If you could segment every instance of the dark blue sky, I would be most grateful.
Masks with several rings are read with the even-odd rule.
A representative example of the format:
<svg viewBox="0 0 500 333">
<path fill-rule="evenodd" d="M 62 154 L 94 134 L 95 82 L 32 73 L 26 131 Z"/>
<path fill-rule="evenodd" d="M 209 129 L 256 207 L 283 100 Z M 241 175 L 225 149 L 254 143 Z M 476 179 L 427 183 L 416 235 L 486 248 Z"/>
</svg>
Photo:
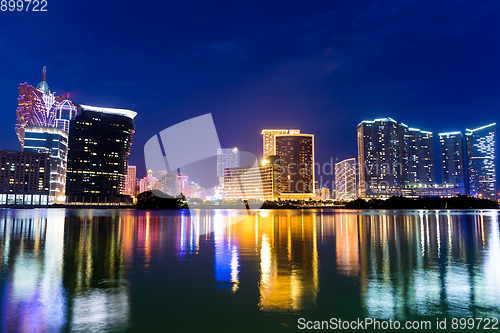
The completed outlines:
<svg viewBox="0 0 500 333">
<path fill-rule="evenodd" d="M 261 128 L 297 128 L 315 135 L 317 163 L 357 156 L 356 127 L 361 120 L 391 117 L 410 126 L 437 133 L 475 127 L 499 121 L 500 99 L 500 1 L 266 1 L 70 1 L 48 0 L 47 12 L 0 12 L 0 115 L 1 149 L 20 150 L 14 130 L 18 83 L 25 82 L 35 85 L 40 81 L 42 66 L 47 65 L 47 81 L 51 90 L 59 94 L 70 92 L 73 102 L 92 105 L 132 109 L 138 112 L 130 163 L 138 165 L 141 178 L 144 171 L 143 146 L 151 135 L 181 121 L 207 113 L 212 113 L 222 146 L 238 148 L 262 155 Z"/>
</svg>

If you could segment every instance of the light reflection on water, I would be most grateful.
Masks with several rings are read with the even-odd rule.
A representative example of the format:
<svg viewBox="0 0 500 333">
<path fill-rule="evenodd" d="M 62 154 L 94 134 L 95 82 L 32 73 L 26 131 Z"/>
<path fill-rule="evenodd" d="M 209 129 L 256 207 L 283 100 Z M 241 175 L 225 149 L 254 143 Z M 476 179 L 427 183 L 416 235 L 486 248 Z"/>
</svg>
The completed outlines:
<svg viewBox="0 0 500 333">
<path fill-rule="evenodd" d="M 464 211 L 366 212 L 315 210 L 304 211 L 264 210 L 240 222 L 232 224 L 247 212 L 214 210 L 154 212 L 127 210 L 2 210 L 0 211 L 1 319 L 3 331 L 30 332 L 89 331 L 138 331 L 145 328 L 158 329 L 168 320 L 170 325 L 187 318 L 193 302 L 201 301 L 206 323 L 216 325 L 225 318 L 221 314 L 242 307 L 257 323 L 264 314 L 286 314 L 290 325 L 296 324 L 296 316 L 306 312 L 325 320 L 339 313 L 355 317 L 396 318 L 400 320 L 428 316 L 451 317 L 496 317 L 500 310 L 500 238 L 498 211 Z M 141 305 L 151 303 L 149 318 L 142 312 Z M 168 295 L 155 301 L 154 293 L 165 289 Z"/>
</svg>

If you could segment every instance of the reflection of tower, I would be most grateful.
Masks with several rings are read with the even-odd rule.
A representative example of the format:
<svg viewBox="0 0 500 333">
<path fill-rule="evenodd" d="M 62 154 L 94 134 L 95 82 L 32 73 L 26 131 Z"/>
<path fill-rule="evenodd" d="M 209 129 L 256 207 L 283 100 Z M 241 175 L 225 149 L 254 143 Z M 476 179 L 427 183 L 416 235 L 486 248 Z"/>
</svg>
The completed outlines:
<svg viewBox="0 0 500 333">
<path fill-rule="evenodd" d="M 359 245 L 358 238 L 359 236 L 357 220 L 357 216 L 352 214 L 342 214 L 335 219 L 335 236 L 337 263 L 337 270 L 342 274 L 349 276 L 358 276 L 360 271 L 359 252 Z"/>
<path fill-rule="evenodd" d="M 260 240 L 261 274 L 260 287 L 260 297 L 259 308 L 264 311 L 296 311 L 315 306 L 319 288 L 318 271 L 319 262 L 318 257 L 316 224 L 315 215 L 305 215 L 282 216 L 278 215 L 260 219 L 262 234 Z"/>
<path fill-rule="evenodd" d="M 238 287 L 239 279 L 238 275 L 239 271 L 239 254 L 238 243 L 231 233 L 231 220 L 222 215 L 219 214 L 215 216 L 214 223 L 214 239 L 215 251 L 214 266 L 215 272 L 216 288 L 220 290 L 230 290 L 233 292 L 237 291 Z"/>
<path fill-rule="evenodd" d="M 114 331 L 127 326 L 130 309 L 129 295 L 124 274 L 124 245 L 126 238 L 128 225 L 120 223 L 114 218 L 94 216 L 92 210 L 80 210 L 77 216 L 70 217 L 71 223 L 66 224 L 70 236 L 65 243 L 64 254 L 75 260 L 65 261 L 65 288 L 74 296 L 72 300 L 68 318 L 68 324 L 71 331 Z"/>
<path fill-rule="evenodd" d="M 36 219 L 0 219 L 0 230 L 7 232 L 0 234 L 0 252 L 3 257 L 4 265 L 11 260 L 14 264 L 5 277 L 1 302 L 2 304 L 1 320 L 4 328 L 15 331 L 40 331 L 55 332 L 62 331 L 65 323 L 67 312 L 67 300 L 62 278 L 63 274 L 64 234 L 64 211 L 46 211 L 42 213 L 35 213 Z M 19 242 L 26 244 L 22 251 L 16 251 L 11 254 L 11 244 L 19 244 Z"/>
</svg>

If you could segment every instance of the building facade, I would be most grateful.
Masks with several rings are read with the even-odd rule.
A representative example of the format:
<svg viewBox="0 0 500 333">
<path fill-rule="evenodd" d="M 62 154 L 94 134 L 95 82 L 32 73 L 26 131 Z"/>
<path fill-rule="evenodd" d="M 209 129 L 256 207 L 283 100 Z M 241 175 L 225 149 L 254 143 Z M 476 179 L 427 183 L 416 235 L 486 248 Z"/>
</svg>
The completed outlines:
<svg viewBox="0 0 500 333">
<path fill-rule="evenodd" d="M 297 198 L 302 196 L 307 197 L 315 196 L 314 157 L 314 135 L 308 134 L 301 134 L 298 130 L 291 131 L 287 134 L 275 134 L 276 154 L 279 157 L 278 162 L 280 169 L 280 194 L 294 194 Z"/>
<path fill-rule="evenodd" d="M 127 195 L 135 195 L 136 180 L 137 174 L 137 167 L 133 165 L 128 165 L 127 168 L 127 174 L 125 180 L 125 185 L 124 194 Z"/>
<path fill-rule="evenodd" d="M 239 149 L 235 147 L 232 149 L 217 149 L 217 176 L 219 180 L 219 185 L 223 185 L 224 181 L 225 169 L 230 168 L 235 168 L 240 167 L 240 154 Z"/>
<path fill-rule="evenodd" d="M 276 155 L 275 136 L 278 134 L 288 134 L 289 130 L 279 129 L 266 129 L 261 131 L 261 133 L 263 137 L 263 159 L 267 159 L 270 155 Z"/>
<path fill-rule="evenodd" d="M 50 155 L 43 153 L 0 151 L 0 205 L 23 205 L 28 206 L 47 205 L 50 191 L 50 176 L 51 160 Z"/>
<path fill-rule="evenodd" d="M 467 162 L 468 180 L 467 184 L 468 188 L 468 194 L 475 197 L 496 200 L 496 155 L 495 151 L 496 139 L 496 123 L 474 129 L 466 129 L 465 133 Z"/>
<path fill-rule="evenodd" d="M 16 134 L 23 149 L 24 147 L 25 130 L 27 126 L 42 127 L 59 127 L 64 131 L 68 132 L 69 121 L 75 117 L 76 113 L 76 108 L 70 100 L 65 95 L 57 96 L 51 92 L 46 81 L 46 68 L 44 65 L 42 81 L 38 84 L 36 88 L 26 83 L 19 84 L 19 89 L 18 106 L 16 111 L 17 119 L 15 127 Z"/>
<path fill-rule="evenodd" d="M 441 178 L 444 185 L 455 185 L 465 190 L 465 175 L 464 160 L 463 137 L 461 132 L 450 132 L 448 133 L 439 133 L 441 164 Z"/>
<path fill-rule="evenodd" d="M 279 198 L 279 176 L 280 168 L 276 163 L 270 162 L 258 167 L 245 167 L 226 169 L 224 184 L 225 194 L 225 199 L 252 199 L 271 200 Z"/>
<path fill-rule="evenodd" d="M 351 158 L 342 161 L 335 164 L 335 199 L 342 201 L 355 200 L 357 197 L 356 174 L 356 162 L 355 158 Z"/>
<path fill-rule="evenodd" d="M 391 118 L 384 118 L 371 121 L 364 121 L 359 124 L 357 130 L 359 173 L 359 193 L 361 197 L 380 196 L 388 196 L 397 195 L 403 182 L 403 166 L 401 140 L 401 125 Z"/>
<path fill-rule="evenodd" d="M 136 112 L 128 110 L 93 107 L 84 105 L 77 105 L 78 113 L 75 119 L 70 122 L 67 181 L 67 203 L 80 203 L 87 202 L 96 203 L 119 202 L 124 200 L 125 180 L 127 172 L 128 157 L 133 135 L 135 129 L 133 119 L 136 116 Z"/>
<path fill-rule="evenodd" d="M 65 203 L 65 195 L 69 122 L 76 117 L 76 108 L 71 101 L 64 96 L 56 96 L 50 90 L 46 81 L 46 67 L 44 67 L 42 81 L 38 84 L 36 88 L 26 83 L 20 84 L 19 89 L 18 107 L 16 111 L 17 119 L 15 130 L 21 145 L 21 149 L 26 152 L 41 153 L 47 153 L 51 158 L 49 204 L 60 203 Z"/>
<path fill-rule="evenodd" d="M 403 182 L 405 185 L 416 184 L 435 184 L 436 182 L 435 176 L 434 147 L 434 138 L 432 132 L 422 131 L 420 129 L 410 128 L 403 124 L 400 124 L 401 136 L 402 145 L 401 146 L 401 160 L 403 164 Z"/>
<path fill-rule="evenodd" d="M 66 184 L 67 162 L 68 138 L 68 133 L 57 127 L 43 127 L 25 126 L 24 152 L 44 153 L 49 155 L 51 160 L 50 175 L 50 183 L 49 204 L 57 203 L 61 204 L 65 203 L 65 190 Z"/>
</svg>

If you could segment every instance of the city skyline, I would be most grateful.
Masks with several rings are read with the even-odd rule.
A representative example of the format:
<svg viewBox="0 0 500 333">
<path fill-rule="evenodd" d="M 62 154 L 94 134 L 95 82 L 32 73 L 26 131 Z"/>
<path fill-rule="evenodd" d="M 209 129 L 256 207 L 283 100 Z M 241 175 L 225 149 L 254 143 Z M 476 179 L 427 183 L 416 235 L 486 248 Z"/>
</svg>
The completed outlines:
<svg viewBox="0 0 500 333">
<path fill-rule="evenodd" d="M 15 86 L 20 82 L 40 82 L 42 66 L 47 66 L 47 78 L 50 89 L 57 96 L 69 94 L 70 99 L 78 103 L 136 110 L 140 115 L 136 120 L 137 132 L 130 156 L 131 164 L 138 166 L 138 174 L 145 175 L 141 151 L 151 132 L 155 132 L 184 120 L 210 112 L 219 131 L 221 145 L 261 154 L 260 131 L 264 128 L 300 128 L 304 133 L 315 133 L 317 162 L 324 163 L 331 158 L 351 158 L 356 149 L 356 135 L 351 129 L 363 120 L 390 117 L 434 133 L 457 131 L 499 121 L 500 89 L 500 48 L 497 42 L 500 37 L 500 4 L 494 1 L 476 2 L 469 1 L 439 3 L 423 1 L 379 2 L 375 3 L 342 1 L 294 2 L 285 7 L 281 2 L 260 3 L 240 1 L 235 3 L 169 2 L 156 3 L 154 13 L 133 1 L 120 4 L 120 12 L 110 3 L 99 4 L 99 12 L 87 4 L 69 3 L 50 5 L 47 13 L 5 13 L 0 24 L 2 31 L 16 31 L 16 34 L 3 33 L 0 44 L 5 51 L 0 56 L 3 76 L 0 85 L 0 101 L 3 108 L 0 125 L 5 150 L 16 150 L 18 143 L 11 124 L 15 120 L 12 111 L 16 109 Z M 68 13 L 77 13 L 83 20 L 96 23 L 81 30 L 69 17 Z M 48 33 L 31 35 L 42 26 Z M 63 47 L 65 41 L 75 47 Z"/>
</svg>

